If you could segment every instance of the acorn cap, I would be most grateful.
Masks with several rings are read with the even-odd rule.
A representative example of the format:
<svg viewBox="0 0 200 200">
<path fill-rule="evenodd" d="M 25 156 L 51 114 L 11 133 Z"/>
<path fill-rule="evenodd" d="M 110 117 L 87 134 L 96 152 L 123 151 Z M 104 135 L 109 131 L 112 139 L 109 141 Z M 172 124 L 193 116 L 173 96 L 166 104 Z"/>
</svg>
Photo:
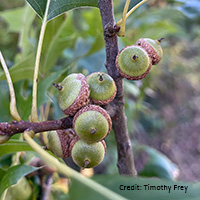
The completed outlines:
<svg viewBox="0 0 200 200">
<path fill-rule="evenodd" d="M 140 46 L 146 50 L 152 60 L 152 65 L 155 65 L 159 63 L 163 55 L 163 51 L 161 45 L 160 46 L 161 40 L 164 38 L 158 39 L 160 40 L 155 40 L 147 38 L 143 38 L 139 39 L 136 43 L 136 45 Z"/>
<path fill-rule="evenodd" d="M 85 107 L 84 107 L 75 114 L 73 121 L 73 127 L 76 133 L 79 137 L 82 140 L 88 143 L 92 143 L 97 142 L 105 138 L 110 133 L 112 125 L 111 119 L 109 115 L 106 110 L 105 110 L 99 106 L 95 105 L 89 105 Z"/>
<path fill-rule="evenodd" d="M 118 70 L 118 71 L 121 75 L 123 77 L 129 80 L 138 80 L 143 78 L 148 74 L 151 69 L 152 63 L 151 65 L 151 60 L 148 55 L 146 51 L 141 47 L 135 45 L 131 45 L 124 48 L 119 52 L 116 58 L 116 66 Z"/>
<path fill-rule="evenodd" d="M 54 153 L 57 156 L 61 158 L 67 158 L 71 156 L 71 150 L 70 148 L 71 142 L 77 141 L 78 140 L 77 136 L 74 131 L 73 129 L 68 129 L 64 130 L 58 130 L 49 132 L 48 136 L 48 140 L 47 149 L 48 149 Z"/>
<path fill-rule="evenodd" d="M 78 140 L 74 145 L 72 149 L 72 158 L 75 163 L 80 167 L 85 168 L 92 168 L 96 166 L 101 163 L 104 157 L 105 153 L 105 142 L 104 145 L 101 141 L 95 143 L 89 144 L 81 140 Z"/>
<path fill-rule="evenodd" d="M 58 101 L 59 105 L 63 112 L 67 115 L 73 116 L 78 110 L 89 103 L 89 97 L 90 91 L 89 86 L 85 79 L 85 77 L 81 74 L 74 74 L 67 76 L 59 85 L 58 83 L 58 87 L 60 87 L 59 92 Z"/>
<path fill-rule="evenodd" d="M 106 73 L 102 72 L 95 72 L 86 77 L 86 80 L 90 87 L 90 99 L 92 103 L 99 105 L 105 105 L 112 101 L 115 98 L 117 90 L 116 85 L 114 81 L 111 76 Z"/>
</svg>

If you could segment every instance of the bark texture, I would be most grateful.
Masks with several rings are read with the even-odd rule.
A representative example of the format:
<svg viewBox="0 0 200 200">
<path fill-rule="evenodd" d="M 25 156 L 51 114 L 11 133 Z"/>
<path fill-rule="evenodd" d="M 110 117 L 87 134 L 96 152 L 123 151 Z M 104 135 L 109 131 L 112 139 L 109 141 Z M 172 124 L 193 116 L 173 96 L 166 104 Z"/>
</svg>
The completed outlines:
<svg viewBox="0 0 200 200">
<path fill-rule="evenodd" d="M 101 15 L 104 34 L 105 47 L 106 51 L 106 63 L 105 65 L 107 69 L 109 75 L 111 75 L 115 82 L 117 87 L 117 93 L 115 98 L 112 102 L 107 109 L 110 110 L 115 110 L 112 114 L 112 118 L 113 128 L 117 144 L 118 156 L 118 164 L 117 164 L 120 174 L 125 174 L 129 175 L 136 176 L 136 172 L 134 164 L 133 154 L 132 152 L 131 143 L 128 132 L 127 127 L 127 123 L 125 114 L 124 109 L 124 99 L 123 78 L 119 74 L 116 67 L 115 63 L 116 57 L 119 51 L 118 44 L 118 40 L 117 36 L 116 31 L 119 27 L 115 27 L 114 13 L 113 10 L 113 4 L 112 0 L 99 0 L 99 7 Z"/>
</svg>

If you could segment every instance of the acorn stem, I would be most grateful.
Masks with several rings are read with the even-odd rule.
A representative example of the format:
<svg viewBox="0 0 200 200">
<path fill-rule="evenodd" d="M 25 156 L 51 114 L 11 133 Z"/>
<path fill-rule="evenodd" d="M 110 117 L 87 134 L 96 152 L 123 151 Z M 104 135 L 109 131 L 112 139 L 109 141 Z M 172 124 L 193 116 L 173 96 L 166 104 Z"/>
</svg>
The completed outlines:
<svg viewBox="0 0 200 200">
<path fill-rule="evenodd" d="M 88 168 L 87 167 L 90 163 L 90 161 L 89 160 L 85 160 L 84 164 L 84 168 Z"/>
<path fill-rule="evenodd" d="M 132 57 L 134 61 L 135 60 L 139 57 L 138 56 L 134 54 Z"/>
<path fill-rule="evenodd" d="M 53 82 L 54 87 L 56 87 L 59 91 L 62 90 L 63 87 L 58 84 L 54 83 Z"/>
<path fill-rule="evenodd" d="M 162 40 L 166 38 L 159 38 L 161 39 L 156 40 L 161 43 Z"/>
<path fill-rule="evenodd" d="M 103 75 L 102 74 L 98 74 L 99 78 L 99 81 L 103 81 Z"/>
<path fill-rule="evenodd" d="M 96 133 L 96 130 L 95 129 L 91 129 L 90 132 L 92 135 Z"/>
</svg>

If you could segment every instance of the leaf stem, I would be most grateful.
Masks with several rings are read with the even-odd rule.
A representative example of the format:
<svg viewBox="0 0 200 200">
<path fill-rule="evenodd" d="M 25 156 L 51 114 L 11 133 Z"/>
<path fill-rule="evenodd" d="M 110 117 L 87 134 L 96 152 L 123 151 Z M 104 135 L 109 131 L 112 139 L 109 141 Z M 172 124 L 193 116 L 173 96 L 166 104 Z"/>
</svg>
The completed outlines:
<svg viewBox="0 0 200 200">
<path fill-rule="evenodd" d="M 51 0 L 47 0 L 46 8 L 45 13 L 43 20 L 40 34 L 39 39 L 37 51 L 35 63 L 35 68 L 34 72 L 33 85 L 32 102 L 31 115 L 31 121 L 34 122 L 38 122 L 39 120 L 37 112 L 37 85 L 38 79 L 39 67 L 41 54 L 43 41 L 46 28 L 47 22 L 48 12 Z"/>
<path fill-rule="evenodd" d="M 105 187 L 94 181 L 90 179 L 85 177 L 79 173 L 72 169 L 66 165 L 60 162 L 54 157 L 52 156 L 44 150 L 43 150 L 41 146 L 39 145 L 29 136 L 28 131 L 27 131 L 25 132 L 24 133 L 24 137 L 25 139 L 32 148 L 43 158 L 46 163 L 54 169 L 61 173 L 62 173 L 70 178 L 76 179 L 78 181 L 87 186 L 98 193 L 105 197 L 107 199 L 114 200 L 112 199 L 119 200 L 127 200 L 127 199 L 121 196 Z"/>
<path fill-rule="evenodd" d="M 7 66 L 4 58 L 0 50 L 0 60 L 4 71 L 7 79 L 8 87 L 9 85 L 10 99 L 10 111 L 11 115 L 14 120 L 19 121 L 21 120 L 21 118 L 17 110 L 16 101 L 15 93 L 12 80 Z"/>
<path fill-rule="evenodd" d="M 123 37 L 125 33 L 125 28 L 126 18 L 126 14 L 127 14 L 130 2 L 130 0 L 126 0 L 125 7 L 124 5 L 123 15 L 121 20 L 119 24 L 117 23 L 116 25 L 120 26 L 120 30 L 119 31 L 117 34 L 119 35 L 117 36 Z"/>
<path fill-rule="evenodd" d="M 120 30 L 117 34 L 119 35 L 117 36 L 123 37 L 125 33 L 125 23 L 127 18 L 139 7 L 143 4 L 149 0 L 143 0 L 137 4 L 127 13 L 127 11 L 130 1 L 128 3 L 128 0 L 127 0 L 125 5 L 122 18 L 115 24 L 119 26 L 120 26 Z"/>
</svg>

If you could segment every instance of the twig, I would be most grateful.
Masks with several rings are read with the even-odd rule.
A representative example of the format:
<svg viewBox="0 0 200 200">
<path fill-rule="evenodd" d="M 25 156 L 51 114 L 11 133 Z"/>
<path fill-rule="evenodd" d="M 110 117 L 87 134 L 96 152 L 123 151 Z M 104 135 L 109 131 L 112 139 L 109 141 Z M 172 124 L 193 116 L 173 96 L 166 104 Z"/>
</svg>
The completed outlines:
<svg viewBox="0 0 200 200">
<path fill-rule="evenodd" d="M 12 136 L 13 135 L 18 133 L 22 133 L 26 130 L 31 130 L 35 132 L 36 133 L 47 131 L 63 129 L 71 128 L 72 126 L 72 117 L 68 117 L 52 121 L 36 122 L 18 121 L 13 121 L 12 123 L 4 122 L 0 123 L 0 135 Z"/>
<path fill-rule="evenodd" d="M 53 180 L 53 175 L 51 175 L 53 174 L 49 175 L 44 179 L 47 179 L 43 181 L 42 186 L 42 196 L 41 200 L 48 200 L 49 198 L 50 193 Z"/>
<path fill-rule="evenodd" d="M 117 35 L 112 33 L 115 33 L 115 30 L 114 23 L 115 25 L 113 9 L 112 0 L 99 0 L 99 7 L 101 14 L 104 33 L 105 46 L 106 50 L 106 66 L 108 73 L 112 76 L 115 81 L 117 88 L 117 94 L 114 100 L 111 105 L 115 108 L 117 112 L 112 118 L 113 125 L 113 129 L 115 133 L 115 137 L 117 142 L 118 156 L 118 164 L 117 164 L 120 174 L 126 174 L 135 176 L 136 173 L 130 139 L 128 133 L 125 113 L 124 110 L 124 100 L 123 79 L 119 74 L 115 65 L 115 61 L 119 50 L 118 46 L 118 42 Z"/>
</svg>

